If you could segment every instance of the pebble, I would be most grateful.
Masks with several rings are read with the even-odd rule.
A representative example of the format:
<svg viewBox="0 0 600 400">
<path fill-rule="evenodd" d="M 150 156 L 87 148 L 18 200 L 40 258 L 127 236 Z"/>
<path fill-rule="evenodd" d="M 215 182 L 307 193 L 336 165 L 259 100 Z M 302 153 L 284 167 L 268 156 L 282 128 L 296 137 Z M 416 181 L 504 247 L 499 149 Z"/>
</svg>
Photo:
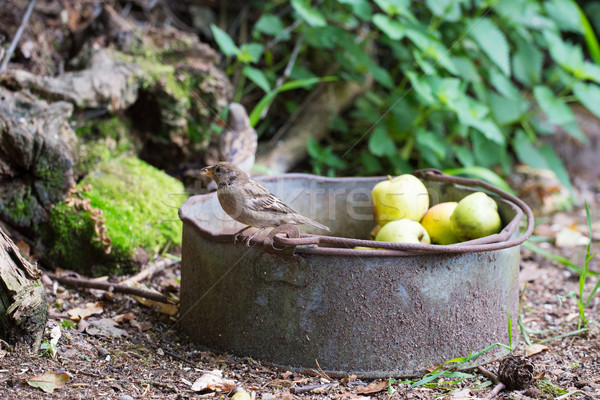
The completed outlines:
<svg viewBox="0 0 600 400">
<path fill-rule="evenodd" d="M 122 395 L 118 397 L 117 400 L 134 400 L 131 396 L 127 395 Z"/>
</svg>

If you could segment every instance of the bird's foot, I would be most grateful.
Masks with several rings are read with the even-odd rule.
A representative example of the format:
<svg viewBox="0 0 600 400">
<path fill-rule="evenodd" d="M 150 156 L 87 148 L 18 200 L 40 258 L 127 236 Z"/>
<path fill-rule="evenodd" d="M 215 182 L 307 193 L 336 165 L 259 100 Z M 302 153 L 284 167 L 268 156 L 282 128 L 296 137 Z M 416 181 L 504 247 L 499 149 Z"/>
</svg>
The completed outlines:
<svg viewBox="0 0 600 400">
<path fill-rule="evenodd" d="M 251 228 L 251 226 L 247 226 L 239 231 L 233 235 L 233 242 L 237 247 L 237 243 L 240 242 L 245 243 L 248 237 L 249 236 L 243 235 L 244 230 L 245 231 Z"/>
<path fill-rule="evenodd" d="M 237 245 L 238 240 L 243 242 L 241 243 L 245 243 L 246 247 L 250 247 L 251 240 L 259 233 L 265 229 L 264 227 L 259 229 L 251 235 L 247 236 L 241 234 L 241 231 L 237 233 L 234 237 L 234 240 Z"/>
</svg>

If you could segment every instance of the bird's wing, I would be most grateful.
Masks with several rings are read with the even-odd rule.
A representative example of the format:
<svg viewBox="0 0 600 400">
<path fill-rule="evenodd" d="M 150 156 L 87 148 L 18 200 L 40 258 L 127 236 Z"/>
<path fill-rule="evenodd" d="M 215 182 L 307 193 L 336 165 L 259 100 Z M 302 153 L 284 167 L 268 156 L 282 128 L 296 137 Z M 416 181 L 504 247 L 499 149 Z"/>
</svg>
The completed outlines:
<svg viewBox="0 0 600 400">
<path fill-rule="evenodd" d="M 263 211 L 279 213 L 296 213 L 296 212 L 263 187 L 258 185 L 244 185 L 241 189 L 243 192 L 244 196 L 247 200 L 247 204 L 250 209 L 254 211 Z"/>
</svg>

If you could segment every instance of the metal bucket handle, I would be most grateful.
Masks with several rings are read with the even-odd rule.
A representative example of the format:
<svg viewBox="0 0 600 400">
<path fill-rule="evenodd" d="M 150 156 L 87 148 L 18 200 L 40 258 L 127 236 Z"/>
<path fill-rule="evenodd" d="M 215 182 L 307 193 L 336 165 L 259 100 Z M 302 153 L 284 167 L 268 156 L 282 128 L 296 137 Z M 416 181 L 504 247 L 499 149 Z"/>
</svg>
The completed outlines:
<svg viewBox="0 0 600 400">
<path fill-rule="evenodd" d="M 482 238 L 450 245 L 431 245 L 385 242 L 330 236 L 301 234 L 298 228 L 285 225 L 274 229 L 264 242 L 265 250 L 271 253 L 275 253 L 293 247 L 293 254 L 347 255 L 362 256 L 408 256 L 428 254 L 479 252 L 503 249 L 519 245 L 526 241 L 532 233 L 534 228 L 534 218 L 532 210 L 525 202 L 515 196 L 484 181 L 447 175 L 436 169 L 424 169 L 415 171 L 414 175 L 426 180 L 473 187 L 479 187 L 493 193 L 517 206 L 517 215 L 503 229 L 500 233 Z M 517 229 L 524 212 L 527 218 L 527 227 L 524 233 L 514 238 L 511 238 Z M 353 247 L 373 247 L 376 243 L 377 249 L 356 249 Z M 324 245 L 328 247 L 319 246 Z"/>
</svg>

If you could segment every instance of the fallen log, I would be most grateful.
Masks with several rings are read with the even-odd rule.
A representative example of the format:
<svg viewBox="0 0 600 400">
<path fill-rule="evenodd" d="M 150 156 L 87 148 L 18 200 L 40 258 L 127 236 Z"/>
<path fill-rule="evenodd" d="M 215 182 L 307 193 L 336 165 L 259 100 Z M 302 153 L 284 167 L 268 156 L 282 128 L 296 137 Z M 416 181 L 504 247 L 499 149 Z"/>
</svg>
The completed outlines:
<svg viewBox="0 0 600 400">
<path fill-rule="evenodd" d="M 41 282 L 41 271 L 22 257 L 17 247 L 0 226 L 0 338 L 12 345 L 24 344 L 33 351 L 37 351 L 41 343 L 47 318 L 47 303 L 44 288 Z"/>
</svg>

